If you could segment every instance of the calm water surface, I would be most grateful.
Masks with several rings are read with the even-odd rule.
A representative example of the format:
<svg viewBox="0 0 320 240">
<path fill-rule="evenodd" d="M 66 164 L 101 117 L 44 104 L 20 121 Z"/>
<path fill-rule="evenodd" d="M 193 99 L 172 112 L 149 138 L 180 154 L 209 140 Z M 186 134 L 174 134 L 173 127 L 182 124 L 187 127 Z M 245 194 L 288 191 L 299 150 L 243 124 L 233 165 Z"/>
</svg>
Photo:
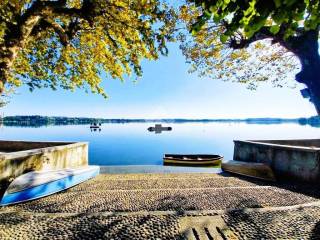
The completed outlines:
<svg viewBox="0 0 320 240">
<path fill-rule="evenodd" d="M 162 165 L 162 157 L 164 153 L 199 153 L 218 154 L 222 155 L 227 159 L 232 159 L 233 153 L 233 140 L 260 139 L 286 139 L 309 138 L 320 138 L 320 128 L 295 124 L 257 124 L 235 123 L 194 123 L 172 124 L 162 124 L 165 126 L 170 125 L 174 130 L 157 134 L 147 131 L 148 127 L 154 125 L 153 123 L 128 123 L 126 124 L 102 124 L 102 132 L 91 132 L 88 125 L 51 126 L 38 128 L 18 127 L 0 127 L 0 139 L 21 140 L 48 141 L 85 141 L 89 142 L 89 163 L 99 165 Z"/>
</svg>

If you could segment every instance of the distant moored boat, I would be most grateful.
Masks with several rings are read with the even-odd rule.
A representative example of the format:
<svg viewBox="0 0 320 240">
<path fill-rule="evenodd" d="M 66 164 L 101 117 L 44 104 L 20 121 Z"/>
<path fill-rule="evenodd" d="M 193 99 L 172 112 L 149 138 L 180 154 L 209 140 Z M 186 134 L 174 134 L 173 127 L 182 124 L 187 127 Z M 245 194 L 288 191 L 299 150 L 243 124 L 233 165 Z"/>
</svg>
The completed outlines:
<svg viewBox="0 0 320 240">
<path fill-rule="evenodd" d="M 90 125 L 90 128 L 100 128 L 101 127 L 101 123 L 97 124 L 98 123 L 94 123 Z"/>
<path fill-rule="evenodd" d="M 172 129 L 172 127 L 164 127 L 160 124 L 155 124 L 155 127 L 150 127 L 149 126 L 148 131 L 153 132 L 153 131 L 157 133 L 161 133 L 163 131 L 171 131 Z"/>
</svg>

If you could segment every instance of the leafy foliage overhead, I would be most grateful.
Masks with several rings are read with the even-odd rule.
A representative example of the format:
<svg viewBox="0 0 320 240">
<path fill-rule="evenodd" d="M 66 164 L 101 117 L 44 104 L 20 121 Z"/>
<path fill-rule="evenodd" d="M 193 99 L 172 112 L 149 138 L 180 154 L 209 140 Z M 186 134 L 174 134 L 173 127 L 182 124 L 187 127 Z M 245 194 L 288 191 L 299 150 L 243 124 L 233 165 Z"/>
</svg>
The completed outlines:
<svg viewBox="0 0 320 240">
<path fill-rule="evenodd" d="M 0 92 L 4 93 L 10 89 L 27 83 L 31 91 L 35 88 L 48 87 L 55 89 L 59 87 L 72 90 L 79 88 L 91 89 L 91 91 L 106 96 L 101 84 L 101 76 L 105 74 L 113 78 L 123 79 L 125 75 L 129 75 L 133 73 L 139 77 L 142 73 L 141 64 L 142 59 L 156 60 L 160 54 L 166 54 L 167 50 L 165 45 L 166 41 L 171 40 L 171 31 L 175 16 L 173 11 L 161 1 L 153 0 L 63 0 L 52 1 L 32 0 L 0 0 Z"/>
<path fill-rule="evenodd" d="M 212 18 L 215 23 L 224 23 L 225 29 L 221 37 L 221 41 L 224 42 L 230 37 L 234 36 L 240 29 L 244 34 L 247 38 L 250 38 L 263 29 L 266 33 L 275 35 L 280 33 L 282 38 L 286 39 L 300 31 L 300 27 L 303 26 L 304 30 L 317 29 L 320 23 L 320 5 L 319 0 L 272 0 L 268 1 L 260 0 L 214 0 L 192 0 L 195 4 L 203 9 L 202 15 L 199 16 L 196 22 L 193 26 L 193 31 L 199 31 L 204 24 L 210 19 Z"/>
<path fill-rule="evenodd" d="M 190 71 L 198 71 L 201 76 L 209 76 L 218 79 L 243 83 L 247 83 L 248 88 L 255 89 L 260 82 L 271 81 L 274 86 L 281 87 L 285 85 L 294 86 L 295 82 L 291 80 L 300 68 L 298 52 L 302 50 L 298 48 L 303 45 L 300 40 L 306 32 L 318 29 L 320 24 L 320 7 L 319 0 L 312 1 L 290 0 L 281 1 L 277 0 L 264 1 L 260 0 L 190 0 L 180 8 L 180 18 L 187 26 L 193 37 L 191 38 L 184 34 L 179 35 L 182 42 L 181 48 L 191 66 Z"/>
</svg>

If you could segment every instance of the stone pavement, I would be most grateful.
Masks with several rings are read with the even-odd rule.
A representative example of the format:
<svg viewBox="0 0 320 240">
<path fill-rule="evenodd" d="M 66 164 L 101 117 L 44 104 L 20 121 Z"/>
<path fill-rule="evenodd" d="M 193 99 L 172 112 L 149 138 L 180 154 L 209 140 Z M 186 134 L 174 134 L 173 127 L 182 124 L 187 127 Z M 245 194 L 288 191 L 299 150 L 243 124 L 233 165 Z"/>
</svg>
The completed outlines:
<svg viewBox="0 0 320 240">
<path fill-rule="evenodd" d="M 183 174 L 171 174 L 102 174 L 91 180 L 60 193 L 34 201 L 13 206 L 0 208 L 0 239 L 129 239 L 210 239 L 320 239 L 320 189 L 313 186 L 278 183 L 271 183 L 226 175 L 193 173 Z"/>
</svg>

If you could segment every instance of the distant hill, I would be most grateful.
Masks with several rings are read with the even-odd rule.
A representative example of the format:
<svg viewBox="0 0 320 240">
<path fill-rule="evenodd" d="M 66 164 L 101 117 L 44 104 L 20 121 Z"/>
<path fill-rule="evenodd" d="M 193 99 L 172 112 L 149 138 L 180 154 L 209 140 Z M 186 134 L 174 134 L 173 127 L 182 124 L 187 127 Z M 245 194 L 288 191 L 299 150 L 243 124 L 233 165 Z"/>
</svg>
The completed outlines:
<svg viewBox="0 0 320 240">
<path fill-rule="evenodd" d="M 244 122 L 250 124 L 275 124 L 290 123 L 294 123 L 302 125 L 310 125 L 316 127 L 320 127 L 320 117 L 316 116 L 308 118 L 297 118 L 293 119 L 281 118 L 258 118 L 236 119 L 181 119 L 183 118 L 175 119 L 112 119 L 98 118 L 76 117 L 49 116 L 48 116 L 31 115 L 29 116 L 7 116 L 1 119 L 2 124 L 6 126 L 24 126 L 37 127 L 51 125 L 76 125 L 81 124 L 104 123 L 142 123 L 147 122 L 154 123 L 152 122 L 175 123 L 188 123 L 197 122 L 201 123 L 218 122 Z"/>
</svg>

